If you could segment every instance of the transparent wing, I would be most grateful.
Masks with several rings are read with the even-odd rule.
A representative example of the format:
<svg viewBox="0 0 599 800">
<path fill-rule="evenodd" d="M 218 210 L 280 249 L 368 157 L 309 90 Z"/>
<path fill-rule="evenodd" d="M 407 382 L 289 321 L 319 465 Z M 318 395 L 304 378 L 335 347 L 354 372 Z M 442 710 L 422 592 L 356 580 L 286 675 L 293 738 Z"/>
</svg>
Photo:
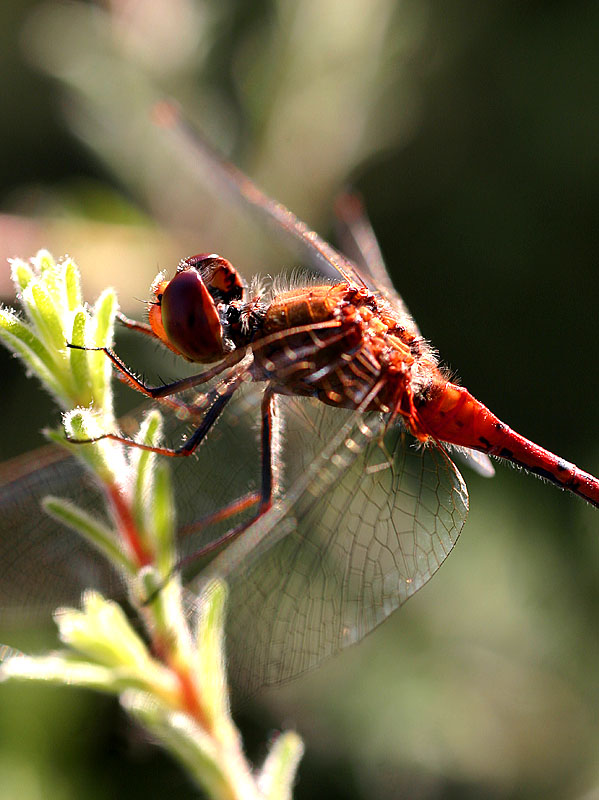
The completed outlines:
<svg viewBox="0 0 599 800">
<path fill-rule="evenodd" d="M 255 212 L 262 222 L 270 223 L 278 235 L 283 237 L 300 249 L 313 267 L 329 277 L 337 279 L 341 277 L 359 286 L 366 283 L 353 263 L 340 253 L 282 204 L 275 201 L 264 193 L 243 173 L 232 164 L 220 156 L 204 138 L 182 118 L 174 104 L 160 103 L 157 112 L 157 119 L 169 129 L 178 142 L 178 152 L 185 153 L 189 158 L 190 169 L 201 172 L 204 178 L 208 175 L 212 184 L 225 189 L 231 197 Z"/>
<path fill-rule="evenodd" d="M 86 510 L 106 520 L 103 498 L 93 479 L 75 459 L 57 447 L 48 446 L 0 466 L 0 605 L 4 618 L 30 620 L 46 615 L 61 604 L 77 604 L 84 588 L 96 588 L 112 596 L 122 596 L 123 588 L 113 572 L 95 550 L 74 533 L 45 514 L 41 507 L 41 500 L 50 494 L 67 498 Z M 171 460 L 179 525 L 184 526 L 216 511 L 259 487 L 261 478 L 259 427 L 262 386 L 249 383 L 239 391 L 194 458 Z M 311 415 L 297 411 L 295 439 L 279 460 L 283 471 L 289 458 L 286 486 L 293 482 L 295 495 L 299 492 L 300 476 L 314 470 L 318 453 L 313 449 L 336 435 L 346 422 L 345 414 L 326 414 L 326 425 L 317 414 Z M 179 545 L 181 556 L 192 554 L 253 513 L 251 508 L 244 513 L 180 539 Z M 195 428 L 193 422 L 181 422 L 172 412 L 165 415 L 165 442 L 176 445 Z M 274 518 L 266 521 L 267 534 L 276 523 Z M 318 435 L 312 436 L 310 427 L 319 426 Z"/>
<path fill-rule="evenodd" d="M 483 453 L 467 448 L 459 448 L 457 447 L 452 449 L 462 463 L 466 465 L 475 472 L 483 477 L 490 478 L 495 475 L 495 468 L 489 456 Z"/>
<path fill-rule="evenodd" d="M 106 516 L 103 496 L 93 478 L 74 457 L 56 446 L 47 446 L 0 465 L 0 605 L 4 619 L 31 620 L 46 616 L 61 604 L 77 604 L 84 588 L 96 588 L 111 596 L 122 596 L 123 588 L 114 572 L 90 545 L 74 533 L 48 516 L 41 507 L 42 499 L 49 495 L 70 499 L 80 507 L 110 523 Z M 261 391 L 259 386 L 250 385 L 233 402 L 224 422 L 219 421 L 195 458 L 172 460 L 177 507 L 182 524 L 212 512 L 257 486 L 260 478 L 260 461 L 257 432 Z M 165 414 L 165 441 L 176 444 L 195 427 L 192 422 L 182 422 L 171 412 Z M 186 554 L 219 534 L 219 529 L 205 532 L 204 539 L 187 539 L 181 542 L 182 553 Z M 148 403 L 131 416 L 141 417 Z"/>
<path fill-rule="evenodd" d="M 311 440 L 299 463 L 292 467 L 290 489 L 269 517 L 218 559 L 211 570 L 224 575 L 232 588 L 228 614 L 228 646 L 232 675 L 244 692 L 290 680 L 345 647 L 360 640 L 429 580 L 450 552 L 463 526 L 468 506 L 467 490 L 459 473 L 445 452 L 436 448 L 415 450 L 399 425 L 384 433 L 382 421 L 372 417 L 359 419 L 349 411 L 333 445 L 323 438 L 331 409 L 291 397 L 287 409 L 286 464 L 292 463 L 296 439 Z M 305 419 L 313 414 L 312 423 L 306 426 Z"/>
<path fill-rule="evenodd" d="M 409 310 L 394 286 L 385 264 L 381 250 L 360 196 L 356 193 L 347 191 L 338 196 L 335 205 L 335 213 L 336 231 L 339 242 L 346 255 L 356 263 L 370 286 L 381 293 L 401 314 L 411 317 Z M 419 332 L 414 322 L 415 332 Z"/>
<path fill-rule="evenodd" d="M 375 234 L 368 217 L 360 196 L 356 193 L 347 191 L 339 196 L 335 204 L 335 211 L 337 235 L 344 252 L 357 264 L 370 286 L 376 289 L 402 314 L 410 318 L 414 332 L 421 335 L 419 330 L 405 303 L 395 288 L 389 275 Z M 462 462 L 484 477 L 491 477 L 496 473 L 490 458 L 486 454 L 464 448 L 456 448 L 455 451 Z"/>
<path fill-rule="evenodd" d="M 68 498 L 103 517 L 103 504 L 99 491 L 78 462 L 57 447 L 46 446 L 24 458 L 18 458 L 3 464 L 0 470 L 0 603 L 4 619 L 33 620 L 47 614 L 58 605 L 77 603 L 84 587 L 96 588 L 114 594 L 119 586 L 116 576 L 104 560 L 82 539 L 61 526 L 45 514 L 40 505 L 42 498 L 50 494 Z"/>
<path fill-rule="evenodd" d="M 410 437 L 398 426 L 385 432 L 382 417 L 332 408 L 306 398 L 283 397 L 279 416 L 286 421 L 280 454 L 284 490 L 273 508 L 220 556 L 196 582 L 213 573 L 224 575 L 231 585 L 229 650 L 234 674 L 245 691 L 291 679 L 371 631 L 433 575 L 456 542 L 467 511 L 467 493 L 459 473 L 445 452 L 436 448 L 419 450 L 409 445 Z M 38 500 L 50 491 L 101 513 L 101 499 L 75 460 L 57 453 L 37 470 L 22 470 L 0 488 L 0 562 L 2 570 L 0 605 L 32 614 L 65 603 L 77 603 L 82 589 L 92 585 L 113 594 L 121 588 L 102 560 L 76 536 L 41 514 Z M 235 401 L 227 417 L 218 424 L 197 458 L 177 461 L 174 477 L 177 493 L 177 509 L 182 522 L 192 521 L 245 493 L 260 477 L 256 424 L 261 392 L 251 384 Z M 182 553 L 191 552 L 224 532 L 217 527 L 181 541 Z"/>
</svg>

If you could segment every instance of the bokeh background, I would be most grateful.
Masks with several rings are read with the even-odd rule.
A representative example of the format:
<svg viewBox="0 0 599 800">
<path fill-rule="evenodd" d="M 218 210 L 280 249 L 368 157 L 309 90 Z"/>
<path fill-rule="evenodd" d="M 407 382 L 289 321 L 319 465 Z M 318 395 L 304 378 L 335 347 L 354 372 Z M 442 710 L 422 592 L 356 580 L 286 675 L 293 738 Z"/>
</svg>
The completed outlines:
<svg viewBox="0 0 599 800">
<path fill-rule="evenodd" d="M 298 261 L 187 170 L 169 140 L 149 121 L 148 108 L 157 97 L 173 94 L 216 144 L 273 194 L 327 235 L 335 193 L 349 182 L 362 191 L 394 281 L 426 334 L 470 390 L 517 430 L 594 473 L 599 473 L 598 391 L 599 111 L 599 4 L 577 0 L 545 2 L 406 0 L 257 0 L 253 2 L 174 0 L 64 3 L 4 0 L 0 9 L 0 142 L 0 257 L 31 256 L 41 245 L 78 260 L 90 300 L 106 283 L 115 285 L 125 310 L 139 317 L 154 272 L 193 252 L 218 251 L 249 275 L 297 266 Z M 278 729 L 296 726 L 307 746 L 296 790 L 296 798 L 599 798 L 599 518 L 595 510 L 517 471 L 500 466 L 492 482 L 467 473 L 472 512 L 455 552 L 430 585 L 359 646 L 290 686 L 263 694 L 241 709 L 238 718 L 252 758 L 263 758 L 263 742 Z M 47 687 L 0 687 L 0 799 L 198 796 L 176 766 L 129 724 L 112 699 Z M 41 444 L 39 429 L 59 417 L 16 362 L 1 352 L 0 451 L 3 459 Z M 1 296 L 10 303 L 8 267 L 0 269 Z M 138 345 L 122 338 L 123 354 L 140 359 Z"/>
</svg>

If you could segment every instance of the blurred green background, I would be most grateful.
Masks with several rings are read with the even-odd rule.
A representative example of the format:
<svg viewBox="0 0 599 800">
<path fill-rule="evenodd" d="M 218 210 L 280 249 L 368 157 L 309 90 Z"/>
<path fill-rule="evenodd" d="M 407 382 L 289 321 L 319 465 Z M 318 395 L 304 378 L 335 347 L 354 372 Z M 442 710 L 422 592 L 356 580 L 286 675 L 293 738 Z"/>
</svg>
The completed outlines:
<svg viewBox="0 0 599 800">
<path fill-rule="evenodd" d="M 423 330 L 472 392 L 517 430 L 595 474 L 599 473 L 597 402 L 599 196 L 599 4 L 590 2 L 319 0 L 202 3 L 192 0 L 45 3 L 5 0 L 0 10 L 1 68 L 0 248 L 2 257 L 32 255 L 40 245 L 78 260 L 90 300 L 107 283 L 115 284 L 125 310 L 139 317 L 153 275 L 191 252 L 220 251 L 248 275 L 284 270 L 299 263 L 188 173 L 166 138 L 149 121 L 148 108 L 156 97 L 173 94 L 208 134 L 265 188 L 326 234 L 334 195 L 348 181 L 362 191 L 393 278 Z M 584 504 L 515 470 L 500 466 L 492 482 L 467 473 L 472 512 L 454 554 L 433 581 L 366 641 L 302 680 L 260 696 L 240 710 L 239 721 L 253 759 L 265 755 L 261 744 L 277 729 L 295 726 L 307 743 L 296 798 L 599 798 L 599 516 Z M 3 685 L 0 692 L 0 798 L 195 797 L 195 791 L 172 763 L 128 724 L 115 702 L 80 692 Z M 49 402 L 2 351 L 1 456 L 5 458 L 40 444 L 39 428 L 59 418 Z M 8 268 L 0 273 L 1 296 L 9 302 Z M 136 359 L 138 346 L 124 340 L 121 351 Z"/>
</svg>

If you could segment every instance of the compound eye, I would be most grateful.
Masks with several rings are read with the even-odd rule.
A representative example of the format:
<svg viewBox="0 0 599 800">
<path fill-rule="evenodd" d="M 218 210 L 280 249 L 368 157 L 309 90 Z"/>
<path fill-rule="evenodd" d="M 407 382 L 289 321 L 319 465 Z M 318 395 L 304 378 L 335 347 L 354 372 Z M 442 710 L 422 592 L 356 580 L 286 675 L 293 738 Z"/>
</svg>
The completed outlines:
<svg viewBox="0 0 599 800">
<path fill-rule="evenodd" d="M 204 363 L 219 360 L 224 356 L 222 327 L 215 303 L 200 275 L 194 268 L 179 272 L 164 288 L 160 305 L 162 325 L 169 345 L 189 361 Z"/>
<path fill-rule="evenodd" d="M 216 254 L 197 254 L 180 262 L 178 272 L 192 268 L 198 271 L 203 281 L 211 295 L 221 302 L 228 303 L 242 299 L 245 291 L 243 282 L 236 268 L 226 259 Z"/>
</svg>

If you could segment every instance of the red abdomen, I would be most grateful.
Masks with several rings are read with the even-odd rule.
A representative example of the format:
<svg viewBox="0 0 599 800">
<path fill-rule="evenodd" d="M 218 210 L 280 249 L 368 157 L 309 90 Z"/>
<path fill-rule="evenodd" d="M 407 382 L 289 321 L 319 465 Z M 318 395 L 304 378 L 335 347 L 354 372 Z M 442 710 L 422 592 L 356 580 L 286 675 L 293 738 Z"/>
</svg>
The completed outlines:
<svg viewBox="0 0 599 800">
<path fill-rule="evenodd" d="M 521 436 L 500 420 L 485 406 L 475 398 L 464 388 L 447 382 L 430 401 L 424 401 L 416 410 L 417 424 L 422 431 L 438 441 L 474 449 L 490 455 L 505 459 L 582 497 L 599 508 L 599 480 L 570 463 Z"/>
</svg>

